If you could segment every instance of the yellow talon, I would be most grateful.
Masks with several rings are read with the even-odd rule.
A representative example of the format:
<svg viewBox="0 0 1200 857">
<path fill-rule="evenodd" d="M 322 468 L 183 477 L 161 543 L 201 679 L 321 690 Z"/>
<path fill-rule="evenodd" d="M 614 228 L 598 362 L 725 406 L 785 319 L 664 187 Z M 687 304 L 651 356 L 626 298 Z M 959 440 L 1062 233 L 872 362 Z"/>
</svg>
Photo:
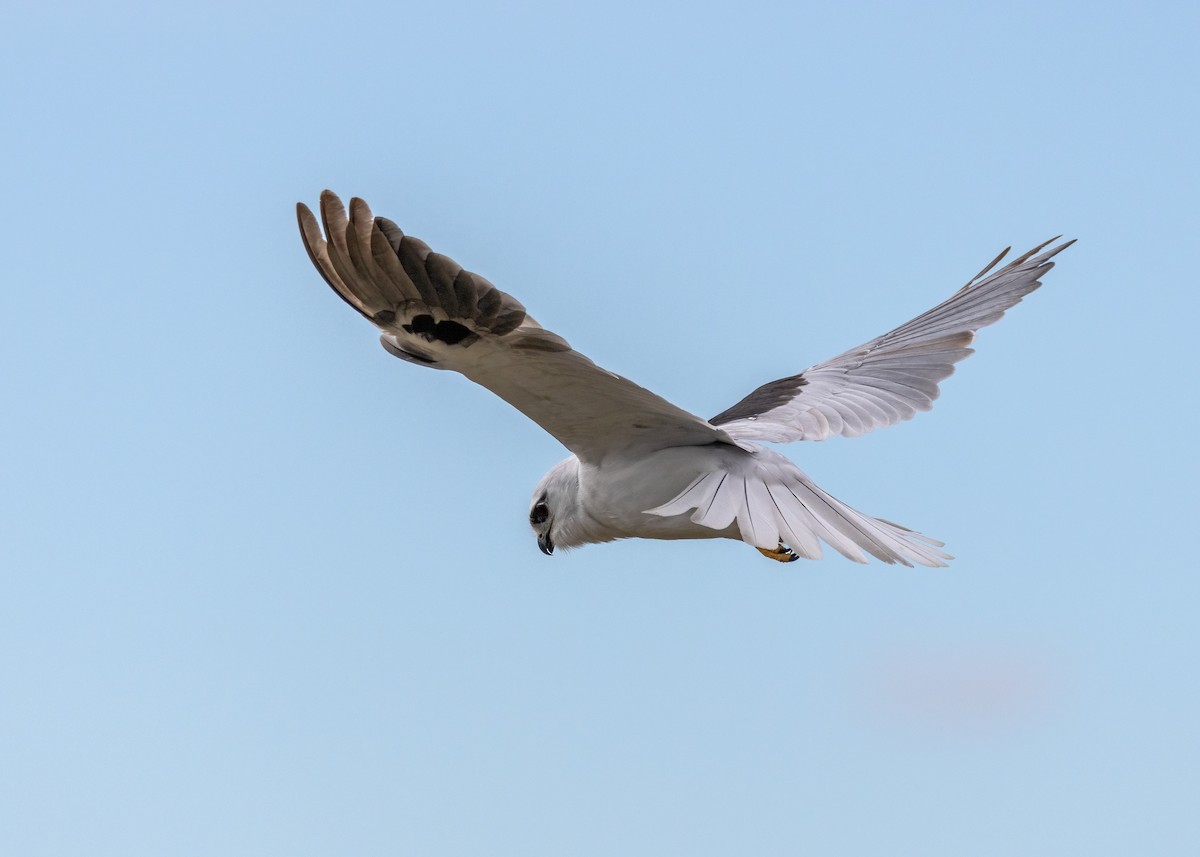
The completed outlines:
<svg viewBox="0 0 1200 857">
<path fill-rule="evenodd" d="M 792 549 L 780 543 L 776 549 L 755 548 L 764 556 L 779 562 L 791 562 L 801 558 Z"/>
</svg>

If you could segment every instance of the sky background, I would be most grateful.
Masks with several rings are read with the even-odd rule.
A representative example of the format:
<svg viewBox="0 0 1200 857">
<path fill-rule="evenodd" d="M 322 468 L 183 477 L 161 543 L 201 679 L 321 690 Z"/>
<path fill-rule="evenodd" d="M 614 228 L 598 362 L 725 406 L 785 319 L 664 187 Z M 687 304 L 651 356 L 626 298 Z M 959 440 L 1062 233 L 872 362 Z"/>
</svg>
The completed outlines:
<svg viewBox="0 0 1200 857">
<path fill-rule="evenodd" d="M 0 466 L 0 852 L 12 855 L 893 855 L 1099 855 L 1200 853 L 1195 455 L 1198 14 L 1194 3 L 865 4 L 663 3 L 116 4 L 9 4 L 0 15 L 0 146 L 4 167 Z M 867 437 L 787 448 L 818 484 L 856 507 L 944 539 L 958 559 L 946 570 L 854 565 L 838 556 L 778 566 L 736 542 L 624 542 L 542 557 L 526 522 L 530 491 L 565 450 L 508 406 L 461 378 L 397 362 L 313 271 L 296 234 L 293 205 L 328 188 L 354 196 L 512 294 L 592 359 L 707 417 L 755 387 L 861 343 L 945 299 L 1008 243 L 1021 250 L 1060 232 L 1078 239 L 1039 291 L 983 335 L 931 414 Z"/>
</svg>

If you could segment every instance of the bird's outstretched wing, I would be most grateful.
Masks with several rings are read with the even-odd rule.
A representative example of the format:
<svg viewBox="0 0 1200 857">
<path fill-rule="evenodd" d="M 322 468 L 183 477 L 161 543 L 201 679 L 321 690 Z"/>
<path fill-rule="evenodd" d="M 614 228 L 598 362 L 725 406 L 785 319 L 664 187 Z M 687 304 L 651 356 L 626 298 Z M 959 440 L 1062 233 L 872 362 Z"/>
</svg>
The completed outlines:
<svg viewBox="0 0 1200 857">
<path fill-rule="evenodd" d="M 563 338 L 542 328 L 514 298 L 403 232 L 390 220 L 374 217 L 364 201 L 351 199 L 349 216 L 337 195 L 325 190 L 320 206 L 325 235 L 311 211 L 301 203 L 296 207 L 302 238 L 315 267 L 343 300 L 383 331 L 381 342 L 390 353 L 415 364 L 457 371 L 501 397 L 541 426 L 584 461 L 597 462 L 612 453 L 733 441 L 725 432 L 622 377 L 601 368 L 571 348 Z"/>
<path fill-rule="evenodd" d="M 939 394 L 938 383 L 954 372 L 954 364 L 973 353 L 970 346 L 978 329 L 999 320 L 1007 310 L 1041 285 L 1040 278 L 1054 266 L 1050 259 L 1075 241 L 1069 241 L 1046 250 L 1056 239 L 1049 240 L 985 277 L 1009 253 L 1005 250 L 966 285 L 946 301 L 896 329 L 796 375 L 767 383 L 709 421 L 739 440 L 779 442 L 821 440 L 834 435 L 853 437 L 912 418 L 917 411 L 929 410 Z"/>
</svg>

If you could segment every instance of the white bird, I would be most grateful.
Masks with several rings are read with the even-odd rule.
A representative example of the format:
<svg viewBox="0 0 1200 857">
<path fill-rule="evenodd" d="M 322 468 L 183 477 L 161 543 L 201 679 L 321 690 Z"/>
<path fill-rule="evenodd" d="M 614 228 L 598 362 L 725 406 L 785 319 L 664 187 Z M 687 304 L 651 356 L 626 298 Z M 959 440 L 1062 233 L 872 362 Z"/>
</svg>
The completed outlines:
<svg viewBox="0 0 1200 857">
<path fill-rule="evenodd" d="M 380 342 L 391 354 L 419 366 L 454 370 L 488 389 L 532 419 L 574 454 L 544 475 L 532 496 L 529 519 L 542 552 L 625 538 L 681 539 L 738 538 L 778 562 L 821 557 L 823 541 L 854 562 L 866 562 L 868 554 L 886 563 L 942 567 L 951 559 L 941 542 L 885 520 L 867 516 L 827 494 L 786 457 L 754 441 L 781 442 L 858 436 L 929 410 L 943 380 L 970 353 L 975 331 L 994 322 L 1039 285 L 1054 256 L 1074 241 L 1049 248 L 1053 238 L 986 276 L 1007 255 L 1007 249 L 946 301 L 892 331 L 801 372 L 766 384 L 706 422 L 627 379 L 598 367 L 559 336 L 541 327 L 518 301 L 373 213 L 361 199 L 351 199 L 349 216 L 337 195 L 325 190 L 320 205 L 325 236 L 312 212 L 302 203 L 297 206 L 301 235 L 312 261 L 329 285 L 352 307 L 383 331 Z"/>
</svg>

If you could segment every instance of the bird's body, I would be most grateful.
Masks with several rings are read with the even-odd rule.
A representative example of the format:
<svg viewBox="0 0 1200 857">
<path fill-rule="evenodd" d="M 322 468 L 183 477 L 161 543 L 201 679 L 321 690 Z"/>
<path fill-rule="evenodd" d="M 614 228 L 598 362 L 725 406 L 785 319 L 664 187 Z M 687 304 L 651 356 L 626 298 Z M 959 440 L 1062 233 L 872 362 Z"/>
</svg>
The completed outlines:
<svg viewBox="0 0 1200 857">
<path fill-rule="evenodd" d="M 543 494 L 551 494 L 559 498 L 557 507 L 577 509 L 575 514 L 562 516 L 571 523 L 555 529 L 553 540 L 554 546 L 567 548 L 630 537 L 668 540 L 731 537 L 737 538 L 736 529 L 731 526 L 718 530 L 692 522 L 689 515 L 656 515 L 648 511 L 668 503 L 704 473 L 728 469 L 738 470 L 754 461 L 752 454 L 727 444 L 710 444 L 701 446 L 678 446 L 655 451 L 643 456 L 616 455 L 599 464 L 582 464 L 575 455 L 567 458 L 545 476 L 535 491 L 535 500 Z"/>
<path fill-rule="evenodd" d="M 711 420 L 702 420 L 624 378 L 599 367 L 534 321 L 517 301 L 372 213 L 361 200 L 352 199 L 349 216 L 336 196 L 327 190 L 320 201 L 325 237 L 309 209 L 298 205 L 302 237 L 315 265 L 339 296 L 383 331 L 382 343 L 391 354 L 418 365 L 457 371 L 505 399 L 561 441 L 574 454 L 547 473 L 534 492 L 529 518 L 543 552 L 624 538 L 682 539 L 727 538 L 743 540 L 776 561 L 820 557 L 822 540 L 852 560 L 865 562 L 868 554 L 888 563 L 942 566 L 951 558 L 937 541 L 884 520 L 863 515 L 822 491 L 788 458 L 758 443 L 857 435 L 906 419 L 930 407 L 940 383 L 967 354 L 976 329 L 993 322 L 1039 284 L 1053 257 L 1071 241 L 1043 252 L 1046 243 L 985 278 L 1004 253 L 947 301 L 885 335 L 798 374 L 765 384 Z"/>
<path fill-rule="evenodd" d="M 952 557 L 939 549 L 940 543 L 893 524 L 861 514 L 824 492 L 786 456 L 757 444 L 742 447 L 720 443 L 697 446 L 676 446 L 637 456 L 616 455 L 599 464 L 585 464 L 572 455 L 547 474 L 534 492 L 534 503 L 545 497 L 557 520 L 549 545 L 567 548 L 624 538 L 681 539 L 729 538 L 746 541 L 781 561 L 820 557 L 818 537 L 855 561 L 865 562 L 867 553 L 887 562 L 939 566 Z M 781 544 L 791 550 L 779 553 Z"/>
</svg>

